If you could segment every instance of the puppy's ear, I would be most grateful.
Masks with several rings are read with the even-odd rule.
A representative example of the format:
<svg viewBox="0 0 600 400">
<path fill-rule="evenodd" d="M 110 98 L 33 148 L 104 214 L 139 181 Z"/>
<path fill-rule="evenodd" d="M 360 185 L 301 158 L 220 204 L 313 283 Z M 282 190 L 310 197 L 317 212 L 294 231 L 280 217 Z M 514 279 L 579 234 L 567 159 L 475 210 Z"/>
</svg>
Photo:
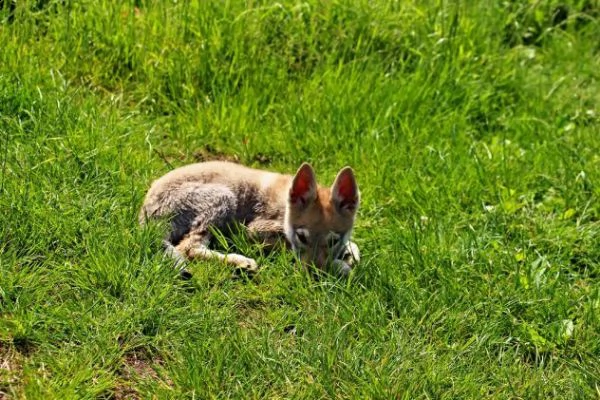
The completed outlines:
<svg viewBox="0 0 600 400">
<path fill-rule="evenodd" d="M 317 195 L 317 185 L 313 168 L 307 163 L 303 163 L 298 170 L 293 179 L 289 194 L 289 201 L 291 205 L 300 208 L 304 208 L 315 200 Z"/>
<path fill-rule="evenodd" d="M 332 200 L 337 210 L 341 213 L 349 213 L 351 214 L 355 213 L 359 205 L 360 195 L 354 174 L 352 168 L 346 167 L 340 170 L 331 188 L 332 196 Z"/>
</svg>

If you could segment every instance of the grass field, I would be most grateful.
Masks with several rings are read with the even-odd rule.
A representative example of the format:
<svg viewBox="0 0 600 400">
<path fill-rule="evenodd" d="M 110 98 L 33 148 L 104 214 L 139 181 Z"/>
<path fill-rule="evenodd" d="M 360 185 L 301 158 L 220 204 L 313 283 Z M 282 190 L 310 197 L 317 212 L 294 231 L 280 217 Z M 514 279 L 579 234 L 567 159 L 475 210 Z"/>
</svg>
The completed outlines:
<svg viewBox="0 0 600 400">
<path fill-rule="evenodd" d="M 342 398 L 555 399 L 598 398 L 600 391 L 600 4 L 592 0 L 541 1 L 339 0 L 328 2 L 268 1 L 17 1 L 3 0 L 0 15 L 0 399 L 139 398 Z M 293 174 L 302 161 L 311 161 L 321 182 L 330 185 L 338 169 L 347 164 L 354 166 L 363 197 L 354 236 L 365 258 L 346 281 L 328 277 L 315 282 L 284 253 L 262 258 L 257 248 L 240 242 L 244 251 L 260 258 L 262 270 L 253 280 L 232 278 L 230 269 L 216 263 L 192 263 L 193 279 L 182 281 L 161 254 L 161 226 L 140 229 L 136 216 L 150 181 L 177 166 L 216 157 Z"/>
</svg>

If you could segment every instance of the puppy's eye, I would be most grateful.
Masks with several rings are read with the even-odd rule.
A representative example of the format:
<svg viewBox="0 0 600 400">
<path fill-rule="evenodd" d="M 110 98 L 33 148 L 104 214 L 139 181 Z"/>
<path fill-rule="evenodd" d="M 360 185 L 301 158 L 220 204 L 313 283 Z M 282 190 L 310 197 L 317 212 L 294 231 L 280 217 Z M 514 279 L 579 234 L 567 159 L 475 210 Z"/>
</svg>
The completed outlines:
<svg viewBox="0 0 600 400">
<path fill-rule="evenodd" d="M 303 244 L 306 245 L 308 244 L 308 239 L 307 234 L 303 231 L 298 230 L 295 232 L 297 240 Z"/>
</svg>

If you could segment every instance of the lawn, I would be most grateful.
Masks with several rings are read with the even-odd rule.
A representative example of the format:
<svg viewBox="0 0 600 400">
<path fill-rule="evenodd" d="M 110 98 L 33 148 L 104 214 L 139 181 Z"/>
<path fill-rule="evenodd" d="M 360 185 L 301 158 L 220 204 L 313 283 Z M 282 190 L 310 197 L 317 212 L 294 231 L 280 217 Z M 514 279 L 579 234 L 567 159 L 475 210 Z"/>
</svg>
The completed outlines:
<svg viewBox="0 0 600 400">
<path fill-rule="evenodd" d="M 216 1 L 0 0 L 0 399 L 244 398 L 567 399 L 600 397 L 600 4 L 594 0 L 537 1 L 345 0 L 329 1 Z M 321 183 L 330 185 L 341 166 L 353 165 L 363 197 L 353 237 L 361 248 L 363 259 L 347 280 L 329 276 L 315 281 L 286 254 L 265 255 L 240 237 L 236 247 L 260 260 L 261 270 L 253 279 L 235 278 L 225 265 L 199 261 L 191 264 L 192 280 L 182 280 L 161 253 L 162 225 L 139 228 L 137 214 L 151 181 L 177 166 L 208 159 L 225 159 L 292 174 L 303 161 L 312 162 Z"/>
</svg>

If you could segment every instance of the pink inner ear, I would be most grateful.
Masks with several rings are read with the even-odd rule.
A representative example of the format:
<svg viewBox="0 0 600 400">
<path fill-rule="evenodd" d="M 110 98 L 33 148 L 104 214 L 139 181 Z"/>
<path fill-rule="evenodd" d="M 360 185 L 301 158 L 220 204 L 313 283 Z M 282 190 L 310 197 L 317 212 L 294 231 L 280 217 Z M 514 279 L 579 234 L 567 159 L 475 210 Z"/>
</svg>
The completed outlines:
<svg viewBox="0 0 600 400">
<path fill-rule="evenodd" d="M 305 204 L 310 190 L 310 185 L 307 181 L 298 179 L 300 180 L 296 181 L 290 191 L 290 198 L 293 203 Z"/>
<path fill-rule="evenodd" d="M 358 202 L 357 193 L 357 188 L 353 178 L 351 174 L 343 174 L 340 178 L 338 182 L 336 190 L 339 201 L 340 207 L 347 209 L 350 211 L 354 210 Z"/>
<path fill-rule="evenodd" d="M 302 169 L 294 179 L 292 186 L 290 190 L 290 199 L 293 204 L 304 205 L 307 203 L 312 192 L 314 183 L 313 182 L 313 178 L 309 170 Z"/>
</svg>

